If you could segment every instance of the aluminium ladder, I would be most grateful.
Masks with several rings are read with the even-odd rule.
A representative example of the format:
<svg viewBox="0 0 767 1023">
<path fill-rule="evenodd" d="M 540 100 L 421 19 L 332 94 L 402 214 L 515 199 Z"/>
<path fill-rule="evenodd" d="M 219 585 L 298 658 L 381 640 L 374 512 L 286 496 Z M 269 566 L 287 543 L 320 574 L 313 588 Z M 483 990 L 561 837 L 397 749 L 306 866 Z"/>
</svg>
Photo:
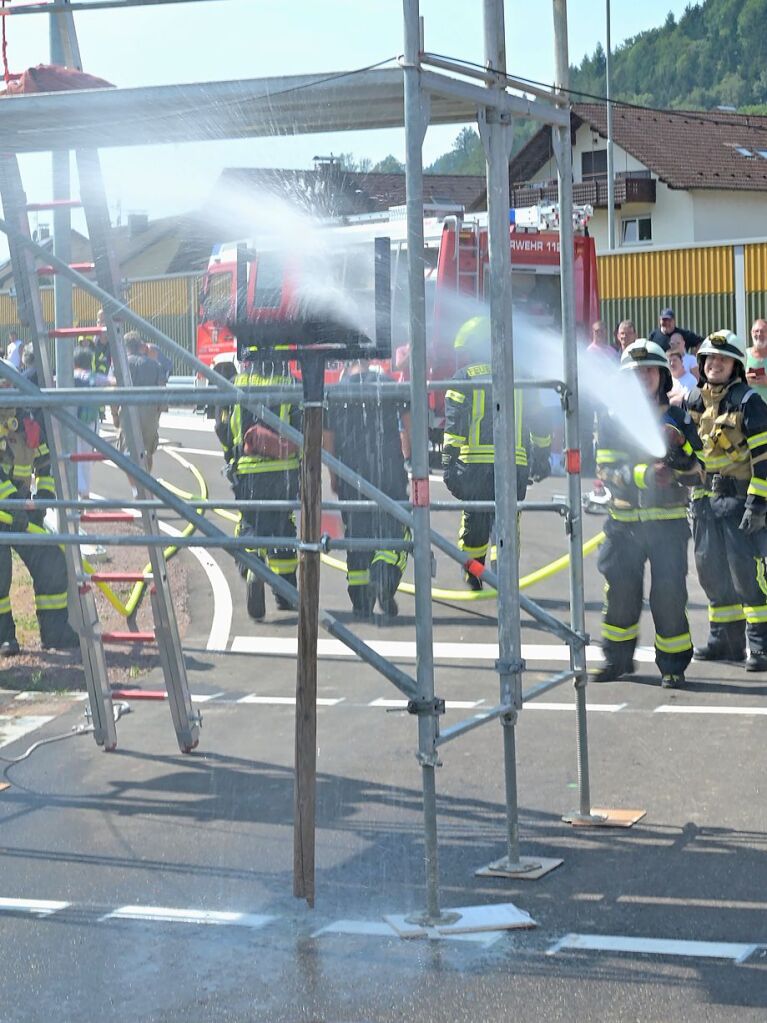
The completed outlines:
<svg viewBox="0 0 767 1023">
<path fill-rule="evenodd" d="M 73 335 L 72 329 L 59 328 L 49 333 L 44 320 L 34 257 L 17 239 L 30 237 L 26 199 L 16 158 L 11 155 L 0 156 L 0 190 L 5 218 L 14 233 L 8 236 L 21 322 L 31 328 L 40 381 L 45 388 L 54 386 L 46 337 Z M 150 592 L 155 624 L 154 638 L 158 647 L 172 718 L 181 751 L 190 752 L 199 742 L 199 717 L 192 705 L 164 555 L 158 547 L 148 547 L 153 579 Z M 70 602 L 81 641 L 84 670 L 97 742 L 109 750 L 116 747 L 116 733 L 103 644 L 109 635 L 101 632 L 95 601 L 85 574 L 78 545 L 65 544 L 70 591 Z M 86 217 L 98 283 L 102 289 L 119 298 L 119 271 L 110 243 L 110 224 L 97 151 L 77 151 L 76 155 L 81 187 L 81 201 Z M 54 415 L 45 413 L 45 422 L 57 492 L 65 499 L 71 499 L 61 427 Z M 119 387 L 131 387 L 130 371 L 122 339 L 122 324 L 107 316 L 107 328 L 115 380 Z M 146 461 L 137 407 L 123 406 L 124 430 L 131 459 L 145 470 Z M 142 532 L 151 535 L 160 531 L 155 510 L 141 509 Z M 62 532 L 76 532 L 79 513 L 60 515 Z M 131 634 L 119 634 L 112 638 L 131 639 Z M 99 577 L 107 582 L 110 573 L 99 572 Z M 140 499 L 147 493 L 139 488 Z"/>
</svg>

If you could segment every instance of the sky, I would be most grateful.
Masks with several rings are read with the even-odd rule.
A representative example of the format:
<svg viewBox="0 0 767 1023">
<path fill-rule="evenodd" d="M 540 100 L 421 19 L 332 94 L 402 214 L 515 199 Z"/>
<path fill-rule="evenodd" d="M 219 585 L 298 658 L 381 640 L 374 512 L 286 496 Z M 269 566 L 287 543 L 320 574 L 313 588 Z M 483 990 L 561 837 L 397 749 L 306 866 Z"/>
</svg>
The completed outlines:
<svg viewBox="0 0 767 1023">
<path fill-rule="evenodd" d="M 399 0 L 208 0 L 196 3 L 77 13 L 75 18 L 84 69 L 119 86 L 157 85 L 352 70 L 402 53 L 402 7 Z M 152 218 L 199 209 L 220 171 L 227 166 L 311 168 L 314 155 L 347 153 L 377 161 L 389 154 L 404 160 L 404 130 L 384 130 L 103 150 L 102 161 L 112 213 L 147 212 Z M 553 29 L 550 0 L 506 0 L 507 57 L 509 72 L 548 82 L 553 78 Z M 482 0 L 421 0 L 426 50 L 482 63 Z M 690 0 L 612 0 L 611 23 L 613 46 L 646 29 L 662 24 L 670 10 L 678 17 Z M 49 61 L 48 15 L 27 15 L 8 19 L 8 58 L 11 72 Z M 591 0 L 570 0 L 568 7 L 570 62 L 575 64 L 605 38 L 605 5 Z M 50 197 L 50 157 L 41 155 L 24 157 L 22 165 L 29 201 Z M 425 165 L 449 149 L 461 126 L 442 126 L 429 129 L 424 146 Z"/>
</svg>

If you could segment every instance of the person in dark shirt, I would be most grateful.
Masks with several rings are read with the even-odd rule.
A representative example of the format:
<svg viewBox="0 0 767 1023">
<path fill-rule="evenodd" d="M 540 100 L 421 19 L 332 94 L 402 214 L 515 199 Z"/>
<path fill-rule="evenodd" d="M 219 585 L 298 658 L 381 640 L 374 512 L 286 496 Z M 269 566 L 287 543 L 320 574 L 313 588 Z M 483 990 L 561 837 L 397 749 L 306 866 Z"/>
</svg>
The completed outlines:
<svg viewBox="0 0 767 1023">
<path fill-rule="evenodd" d="M 406 500 L 408 480 L 400 440 L 400 424 L 408 409 L 406 403 L 367 397 L 329 403 L 324 439 L 325 448 L 388 496 L 397 500 Z M 386 550 L 383 542 L 381 549 L 347 552 L 347 586 L 355 618 L 371 619 L 377 600 L 386 620 L 396 617 L 398 610 L 395 597 L 407 560 L 407 552 Z M 346 538 L 404 539 L 407 532 L 401 523 L 377 509 L 342 511 Z M 351 364 L 341 380 L 347 386 L 375 385 L 388 378 L 379 371 L 372 369 L 366 361 L 360 360 Z M 357 489 L 342 479 L 331 476 L 331 487 L 341 500 L 358 500 L 362 497 Z"/>
<path fill-rule="evenodd" d="M 659 325 L 650 334 L 648 339 L 660 345 L 664 351 L 668 351 L 672 335 L 676 333 L 681 334 L 685 342 L 685 348 L 687 352 L 695 352 L 703 340 L 701 336 L 690 330 L 677 325 L 673 309 L 668 307 L 661 310 L 659 317 Z"/>
</svg>

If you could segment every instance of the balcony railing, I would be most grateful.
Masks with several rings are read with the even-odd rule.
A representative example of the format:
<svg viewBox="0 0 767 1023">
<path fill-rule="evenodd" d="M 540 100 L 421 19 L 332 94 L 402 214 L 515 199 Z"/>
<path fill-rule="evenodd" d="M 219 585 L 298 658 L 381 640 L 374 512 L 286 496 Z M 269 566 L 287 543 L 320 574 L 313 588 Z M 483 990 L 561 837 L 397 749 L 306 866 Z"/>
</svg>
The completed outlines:
<svg viewBox="0 0 767 1023">
<path fill-rule="evenodd" d="M 619 207 L 629 203 L 656 203 L 656 180 L 649 177 L 630 177 L 622 176 L 615 179 L 615 206 Z M 541 204 L 555 203 L 559 200 L 556 182 L 530 183 L 517 182 L 511 186 L 511 207 L 518 208 Z M 608 184 L 606 178 L 600 178 L 573 184 L 573 202 L 578 205 L 590 204 L 595 208 L 606 208 L 608 204 Z"/>
</svg>

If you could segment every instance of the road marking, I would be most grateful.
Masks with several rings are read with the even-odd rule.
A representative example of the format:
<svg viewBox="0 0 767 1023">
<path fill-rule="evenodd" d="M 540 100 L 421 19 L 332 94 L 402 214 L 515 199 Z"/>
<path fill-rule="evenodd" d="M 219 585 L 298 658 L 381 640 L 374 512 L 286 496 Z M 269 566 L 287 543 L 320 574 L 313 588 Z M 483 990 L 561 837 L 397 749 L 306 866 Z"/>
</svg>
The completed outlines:
<svg viewBox="0 0 767 1023">
<path fill-rule="evenodd" d="M 752 954 L 759 946 L 758 942 L 753 944 L 672 939 L 634 937 L 619 935 L 595 935 L 570 933 L 546 950 L 546 955 L 553 955 L 565 949 L 607 952 L 633 953 L 701 958 L 731 959 L 736 962 L 743 960 Z"/>
<path fill-rule="evenodd" d="M 196 448 L 181 446 L 164 439 L 160 441 L 159 451 L 172 451 L 178 454 L 185 455 L 189 454 L 215 457 L 220 459 L 224 458 L 222 450 Z"/>
<path fill-rule="evenodd" d="M 277 918 L 269 915 L 232 912 L 221 912 L 205 910 L 133 905 L 122 907 L 100 917 L 99 922 L 111 920 L 126 920 L 226 926 L 237 926 L 258 929 Z"/>
<path fill-rule="evenodd" d="M 249 635 L 232 637 L 231 652 L 280 656 L 295 656 L 297 652 L 297 639 L 292 637 L 275 637 Z M 498 644 L 486 643 L 458 643 L 438 642 L 433 645 L 434 658 L 467 661 L 496 661 L 499 656 Z M 526 661 L 569 662 L 570 652 L 567 645 L 522 644 L 522 656 Z M 367 644 L 380 655 L 399 660 L 416 660 L 416 643 L 412 641 L 396 641 L 366 640 Z M 338 640 L 321 638 L 318 642 L 318 657 L 356 657 L 355 653 Z M 653 648 L 638 648 L 635 653 L 635 660 L 643 662 L 654 662 L 655 654 Z M 589 646 L 587 650 L 587 660 L 600 663 L 603 659 L 601 647 Z"/>
<path fill-rule="evenodd" d="M 536 710 L 559 711 L 576 711 L 575 702 L 567 703 L 544 702 L 535 700 L 524 704 L 525 709 Z M 625 709 L 628 705 L 626 702 L 618 704 L 587 704 L 586 709 L 590 712 L 598 712 L 615 713 Z"/>
<path fill-rule="evenodd" d="M 621 903 L 644 905 L 673 906 L 700 908 L 710 908 L 720 910 L 755 910 L 763 912 L 767 909 L 767 901 L 757 901 L 721 899 L 707 899 L 684 897 L 641 896 L 637 895 L 619 895 L 615 901 Z"/>
<path fill-rule="evenodd" d="M 398 709 L 407 709 L 408 705 L 408 700 L 397 699 L 379 698 L 365 705 L 371 707 Z M 445 701 L 445 705 L 446 709 L 473 709 L 486 702 L 482 699 L 474 701 Z"/>
<path fill-rule="evenodd" d="M 267 696 L 249 695 L 234 701 L 239 704 L 285 705 L 292 706 L 296 704 L 296 697 L 292 696 Z M 319 697 L 315 700 L 318 706 L 335 706 L 340 703 L 344 702 L 345 698 L 323 698 Z"/>
<path fill-rule="evenodd" d="M 693 705 L 662 705 L 655 708 L 654 713 L 700 714 L 739 715 L 744 716 L 767 715 L 767 707 L 728 707 Z"/>
<path fill-rule="evenodd" d="M 43 900 L 0 898 L 0 912 L 21 912 L 40 917 L 46 917 L 67 908 L 70 904 L 66 902 Z"/>
<path fill-rule="evenodd" d="M 19 716 L 7 715 L 0 715 L 0 748 L 10 745 L 29 733 L 45 725 L 53 719 L 55 715 L 23 715 Z"/>
<path fill-rule="evenodd" d="M 210 701 L 219 699 L 225 696 L 224 691 L 212 694 L 207 694 L 191 695 L 190 699 L 192 703 L 205 703 Z"/>
</svg>

